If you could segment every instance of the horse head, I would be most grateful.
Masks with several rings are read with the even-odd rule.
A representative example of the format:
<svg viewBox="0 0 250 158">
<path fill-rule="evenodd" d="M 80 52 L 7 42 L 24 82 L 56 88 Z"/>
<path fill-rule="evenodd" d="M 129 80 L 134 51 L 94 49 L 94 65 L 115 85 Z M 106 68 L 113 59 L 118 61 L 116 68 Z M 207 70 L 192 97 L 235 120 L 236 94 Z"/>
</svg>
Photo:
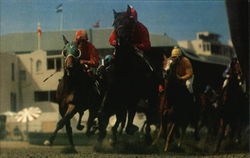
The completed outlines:
<svg viewBox="0 0 250 158">
<path fill-rule="evenodd" d="M 77 43 L 73 41 L 69 42 L 64 35 L 63 38 L 65 45 L 62 51 L 62 55 L 63 55 L 65 60 L 64 61 L 64 68 L 67 73 L 66 73 L 69 77 L 71 73 L 71 72 L 76 69 L 79 64 L 80 66 L 79 59 L 80 55 L 81 57 L 81 52 L 79 48 L 78 50 L 78 43 Z"/>
<path fill-rule="evenodd" d="M 236 76 L 237 78 L 241 78 L 242 76 L 241 70 L 239 62 L 237 58 L 233 58 L 231 63 L 230 64 L 230 68 L 229 73 L 231 74 L 229 74 L 231 77 Z"/>
<path fill-rule="evenodd" d="M 176 80 L 177 78 L 176 72 L 176 68 L 180 60 L 180 57 L 174 56 L 175 57 L 170 57 L 165 59 L 166 61 L 163 66 L 163 74 L 165 79 L 169 82 L 169 80 Z"/>
<path fill-rule="evenodd" d="M 114 17 L 114 21 L 113 24 L 117 38 L 118 45 L 124 45 L 126 46 L 130 44 L 132 39 L 132 34 L 134 30 L 136 22 L 132 17 L 131 19 L 131 10 L 129 5 L 126 12 L 115 12 L 117 11 L 113 10 Z"/>
</svg>

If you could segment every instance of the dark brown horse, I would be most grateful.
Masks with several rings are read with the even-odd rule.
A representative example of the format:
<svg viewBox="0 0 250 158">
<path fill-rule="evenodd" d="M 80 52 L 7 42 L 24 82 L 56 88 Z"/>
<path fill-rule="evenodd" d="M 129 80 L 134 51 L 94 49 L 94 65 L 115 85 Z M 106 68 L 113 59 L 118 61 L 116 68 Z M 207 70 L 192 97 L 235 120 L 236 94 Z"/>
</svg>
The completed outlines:
<svg viewBox="0 0 250 158">
<path fill-rule="evenodd" d="M 128 110 L 128 117 L 126 129 L 127 134 L 131 134 L 135 133 L 139 128 L 133 125 L 133 121 L 137 106 L 138 103 L 141 98 L 149 98 L 149 101 L 152 106 L 156 106 L 157 94 L 157 85 L 155 81 L 152 77 L 153 71 L 152 73 L 151 67 L 144 57 L 137 53 L 135 48 L 132 43 L 132 39 L 131 35 L 135 28 L 135 21 L 130 18 L 130 9 L 128 6 L 127 12 L 118 13 L 114 11 L 114 28 L 117 36 L 118 46 L 115 48 L 114 69 L 112 76 L 113 80 L 112 84 L 109 86 L 99 118 L 99 126 L 100 130 L 99 141 L 102 142 L 106 135 L 106 129 L 108 122 L 110 116 L 114 114 L 123 120 Z M 149 118 L 152 115 L 148 115 Z"/>
<path fill-rule="evenodd" d="M 164 59 L 167 61 L 164 65 L 164 72 L 163 72 L 165 80 L 165 87 L 164 94 L 162 94 L 161 105 L 162 118 L 161 119 L 161 127 L 157 137 L 154 142 L 155 144 L 162 132 L 165 139 L 164 151 L 168 151 L 170 143 L 174 135 L 180 138 L 179 139 L 178 146 L 180 146 L 185 133 L 186 128 L 190 124 L 197 123 L 194 116 L 196 116 L 195 111 L 196 107 L 193 100 L 193 97 L 188 90 L 185 84 L 185 82 L 177 78 L 176 68 L 180 61 L 182 57 L 172 57 Z"/>
<path fill-rule="evenodd" d="M 59 112 L 62 117 L 58 122 L 55 130 L 46 143 L 48 145 L 52 145 L 55 139 L 57 132 L 65 126 L 66 126 L 66 130 L 69 140 L 71 146 L 74 147 L 72 135 L 72 130 L 70 122 L 71 118 L 77 113 L 80 115 L 77 127 L 80 131 L 83 127 L 80 123 L 83 114 L 85 110 L 89 109 L 89 116 L 87 124 L 87 133 L 89 133 L 95 117 L 97 116 L 98 107 L 100 103 L 100 99 L 98 95 L 94 89 L 94 83 L 90 77 L 88 73 L 87 68 L 79 63 L 79 58 L 81 54 L 80 50 L 78 48 L 78 44 L 74 42 L 68 42 L 64 36 L 65 45 L 62 52 L 65 58 L 64 63 L 64 73 L 63 77 L 60 81 L 57 90 L 56 98 L 59 105 Z"/>
<path fill-rule="evenodd" d="M 219 127 L 219 123 L 218 106 L 218 93 L 209 85 L 207 85 L 205 89 L 199 96 L 200 96 L 199 100 L 200 110 L 198 129 L 199 134 L 205 137 L 205 141 L 203 147 L 204 150 L 209 151 L 211 148 L 211 143 L 214 143 L 215 142 Z"/>
<path fill-rule="evenodd" d="M 242 77 L 240 66 L 238 61 L 235 57 L 231 62 L 230 67 L 223 85 L 221 93 L 219 100 L 219 104 L 220 130 L 218 136 L 218 141 L 216 147 L 216 152 L 219 152 L 221 144 L 222 141 L 224 137 L 228 135 L 232 138 L 235 143 L 240 143 L 241 137 L 241 133 L 244 128 L 248 123 L 249 112 L 248 105 L 248 99 L 246 95 L 245 94 L 243 86 L 244 80 Z M 227 124 L 230 128 L 231 132 L 227 132 L 226 128 Z"/>
</svg>

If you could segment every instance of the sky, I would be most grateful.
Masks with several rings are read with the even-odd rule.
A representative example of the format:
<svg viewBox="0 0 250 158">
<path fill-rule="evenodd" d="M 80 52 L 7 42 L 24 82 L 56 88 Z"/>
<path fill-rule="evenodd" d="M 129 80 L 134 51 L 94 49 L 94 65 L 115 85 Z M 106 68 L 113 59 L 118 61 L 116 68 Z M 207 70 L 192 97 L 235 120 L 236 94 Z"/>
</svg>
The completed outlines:
<svg viewBox="0 0 250 158">
<path fill-rule="evenodd" d="M 207 31 L 217 33 L 221 35 L 220 40 L 225 44 L 230 38 L 228 20 L 224 0 L 0 0 L 0 35 L 18 32 L 35 32 L 37 28 L 37 24 L 39 21 L 43 32 L 60 30 L 61 13 L 63 16 L 63 30 L 90 29 L 94 23 L 100 20 L 101 28 L 108 28 L 112 27 L 113 17 L 113 8 L 117 11 L 122 11 L 126 10 L 128 4 L 133 6 L 137 10 L 138 16 L 138 20 L 144 24 L 148 29 L 150 33 L 165 34 L 176 40 L 191 40 L 196 38 L 196 32 L 200 32 Z M 57 14 L 55 8 L 63 2 L 63 12 Z"/>
</svg>

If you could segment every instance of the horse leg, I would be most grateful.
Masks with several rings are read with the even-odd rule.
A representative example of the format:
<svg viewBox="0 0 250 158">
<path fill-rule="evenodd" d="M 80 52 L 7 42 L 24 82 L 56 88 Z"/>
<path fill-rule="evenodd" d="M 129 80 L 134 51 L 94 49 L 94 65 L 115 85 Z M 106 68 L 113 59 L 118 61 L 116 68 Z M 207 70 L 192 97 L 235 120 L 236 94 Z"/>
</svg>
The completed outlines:
<svg viewBox="0 0 250 158">
<path fill-rule="evenodd" d="M 167 135 L 164 148 L 164 152 L 167 152 L 169 146 L 170 140 L 172 136 L 175 125 L 175 123 L 171 122 L 168 124 L 167 131 Z"/>
<path fill-rule="evenodd" d="M 197 141 L 201 140 L 200 139 L 199 134 L 200 128 L 201 130 L 201 125 L 199 121 L 199 117 L 197 116 L 194 118 L 193 119 L 191 123 L 193 124 L 194 130 L 194 134 L 193 132 L 194 136 L 194 139 Z"/>
<path fill-rule="evenodd" d="M 240 144 L 241 138 L 242 127 L 243 127 L 242 123 L 239 121 L 235 121 L 231 123 L 231 132 L 233 143 Z"/>
<path fill-rule="evenodd" d="M 50 137 L 48 143 L 47 141 L 43 143 L 46 145 L 52 145 L 54 141 L 58 131 L 63 128 L 67 121 L 68 121 L 74 116 L 76 112 L 75 107 L 75 105 L 71 104 L 69 104 L 68 108 L 64 117 L 61 118 L 58 122 L 56 128 Z"/>
<path fill-rule="evenodd" d="M 111 130 L 112 130 L 112 140 L 111 144 L 114 145 L 116 144 L 117 140 L 117 130 L 119 126 L 122 121 L 122 114 L 121 113 L 117 113 L 116 116 L 116 121 L 114 125 Z"/>
<path fill-rule="evenodd" d="M 99 128 L 98 126 L 100 133 L 99 131 L 98 142 L 99 142 L 101 143 L 106 136 L 107 131 L 106 130 L 107 127 L 109 122 L 109 119 L 111 115 L 112 114 L 103 112 L 98 116 L 99 124 Z"/>
<path fill-rule="evenodd" d="M 134 107 L 130 107 L 128 110 L 128 120 L 126 129 L 126 133 L 130 135 L 132 135 L 137 131 L 140 129 L 135 125 L 133 123 L 134 118 L 136 113 L 136 111 Z"/>
<path fill-rule="evenodd" d="M 72 129 L 71 125 L 70 120 L 67 120 L 65 124 L 66 128 L 66 132 L 68 136 L 69 142 L 72 147 L 74 147 L 73 138 L 72 133 Z"/>
<path fill-rule="evenodd" d="M 111 130 L 112 130 L 112 140 L 111 144 L 114 145 L 115 145 L 115 144 L 117 141 L 117 129 L 119 126 L 121 122 L 121 120 L 119 114 L 116 114 L 116 121 L 114 125 Z"/>
<path fill-rule="evenodd" d="M 160 122 L 160 127 L 156 136 L 152 144 L 155 145 L 158 141 L 163 131 L 164 131 L 163 126 L 163 119 L 164 115 L 162 112 L 160 119 L 161 117 Z"/>
<path fill-rule="evenodd" d="M 161 124 L 158 132 L 152 144 L 155 145 L 158 141 L 162 133 L 163 129 L 163 128 L 162 124 Z"/>
<path fill-rule="evenodd" d="M 79 114 L 79 119 L 77 124 L 77 128 L 78 130 L 82 130 L 84 127 L 84 125 L 81 125 L 82 115 L 83 117 L 84 111 L 80 111 L 78 112 Z"/>
<path fill-rule="evenodd" d="M 89 111 L 89 115 L 87 123 L 87 128 L 86 135 L 88 136 L 92 136 L 90 135 L 94 134 L 95 131 L 93 130 L 92 132 L 91 129 L 92 128 L 94 124 L 94 120 L 96 116 L 96 114 L 93 108 L 92 110 L 90 107 Z"/>
<path fill-rule="evenodd" d="M 159 106 L 160 102 L 158 94 L 158 89 L 156 90 L 152 89 L 153 93 L 148 97 L 148 101 L 149 105 L 147 112 L 147 116 L 148 124 L 151 125 L 153 124 L 159 127 L 159 123 L 161 118 L 160 119 Z"/>
<path fill-rule="evenodd" d="M 124 111 L 122 110 L 118 113 L 116 113 L 116 121 L 113 127 L 112 126 L 112 131 L 113 133 L 117 133 L 117 130 L 120 124 L 122 125 L 120 126 L 124 126 L 123 127 L 121 127 L 121 131 L 120 132 L 121 134 L 123 129 L 126 122 L 126 110 Z"/>
<path fill-rule="evenodd" d="M 186 132 L 185 133 L 187 126 L 187 125 L 183 126 L 181 128 L 181 136 L 180 137 L 177 145 L 179 146 L 177 147 L 181 147 L 182 142 Z"/>
<path fill-rule="evenodd" d="M 127 112 L 124 112 L 122 117 L 120 130 L 119 131 L 120 136 L 121 135 L 126 124 L 126 122 Z"/>
<path fill-rule="evenodd" d="M 142 127 L 141 126 L 140 133 L 143 133 L 145 128 L 147 124 L 147 120 L 145 120 Z"/>
<path fill-rule="evenodd" d="M 152 144 L 152 137 L 150 133 L 151 131 L 150 125 L 148 121 L 147 122 L 145 130 L 145 135 L 146 143 L 148 144 Z"/>
<path fill-rule="evenodd" d="M 98 115 L 98 121 L 99 125 L 98 123 L 99 134 L 98 139 L 97 139 L 99 143 L 102 143 L 103 140 L 106 136 L 107 131 L 106 130 L 107 127 L 109 122 L 109 119 L 112 114 L 111 110 L 112 100 L 111 96 L 107 96 L 107 94 L 106 94 L 103 101 L 103 105 Z"/>
<path fill-rule="evenodd" d="M 101 108 L 98 115 L 98 127 L 99 131 L 98 142 L 101 144 L 103 140 L 106 136 L 107 131 L 106 130 L 106 129 L 108 125 L 110 116 L 114 113 L 114 107 L 111 107 L 118 104 L 119 103 L 116 96 L 117 96 L 116 90 L 112 91 L 113 89 L 105 93 L 101 106 Z"/>
<path fill-rule="evenodd" d="M 218 153 L 220 148 L 220 146 L 224 137 L 225 133 L 226 126 L 224 120 L 222 119 L 220 119 L 220 128 L 218 134 L 218 140 L 216 146 L 215 152 Z"/>
</svg>

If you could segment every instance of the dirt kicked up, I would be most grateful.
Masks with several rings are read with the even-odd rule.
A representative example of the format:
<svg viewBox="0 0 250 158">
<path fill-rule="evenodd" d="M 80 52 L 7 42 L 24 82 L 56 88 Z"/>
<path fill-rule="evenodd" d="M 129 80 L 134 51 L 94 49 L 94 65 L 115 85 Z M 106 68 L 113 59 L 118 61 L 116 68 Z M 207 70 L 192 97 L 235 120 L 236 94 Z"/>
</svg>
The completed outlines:
<svg viewBox="0 0 250 158">
<path fill-rule="evenodd" d="M 62 146 L 55 146 L 51 147 L 47 146 L 31 145 L 30 144 L 26 142 L 4 141 L 0 141 L 0 158 L 249 158 L 250 154 L 248 153 L 232 153 L 212 155 L 187 155 L 183 153 L 177 153 L 169 152 L 171 153 L 167 153 L 139 154 L 126 154 L 102 152 L 97 152 L 94 148 L 93 146 L 78 146 L 76 147 L 77 153 L 65 153 L 65 149 L 68 147 Z"/>
</svg>

